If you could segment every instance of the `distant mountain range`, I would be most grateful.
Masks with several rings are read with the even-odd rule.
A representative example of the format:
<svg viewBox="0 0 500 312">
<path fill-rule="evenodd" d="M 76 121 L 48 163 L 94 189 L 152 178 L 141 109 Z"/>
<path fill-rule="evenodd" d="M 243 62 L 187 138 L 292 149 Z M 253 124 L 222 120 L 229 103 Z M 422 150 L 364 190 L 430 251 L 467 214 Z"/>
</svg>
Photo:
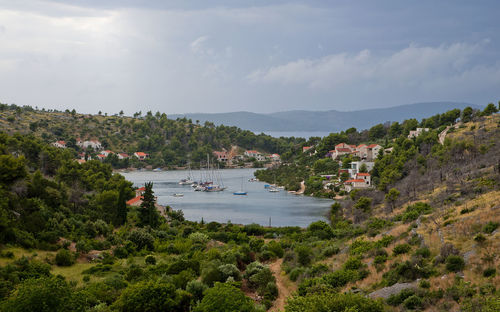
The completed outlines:
<svg viewBox="0 0 500 312">
<path fill-rule="evenodd" d="M 222 125 L 234 126 L 256 132 L 264 132 L 268 131 L 277 132 L 297 131 L 308 132 L 335 132 L 354 127 L 360 130 L 369 128 L 377 124 L 389 121 L 401 121 L 412 118 L 421 119 L 456 108 L 462 109 L 468 106 L 479 109 L 483 108 L 478 105 L 468 103 L 450 102 L 425 102 L 398 106 L 386 108 L 381 108 L 352 111 L 339 111 L 335 110 L 321 111 L 294 110 L 264 114 L 242 111 L 238 112 L 218 113 L 194 113 L 167 115 L 171 119 L 181 118 L 185 117 L 202 123 L 209 121 L 217 125 Z"/>
</svg>

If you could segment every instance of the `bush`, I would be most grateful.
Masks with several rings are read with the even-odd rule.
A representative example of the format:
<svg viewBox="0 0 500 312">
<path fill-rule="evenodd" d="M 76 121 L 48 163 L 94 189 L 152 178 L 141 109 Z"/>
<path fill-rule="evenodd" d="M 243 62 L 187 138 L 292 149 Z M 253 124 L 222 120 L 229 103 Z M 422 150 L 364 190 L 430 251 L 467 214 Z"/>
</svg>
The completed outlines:
<svg viewBox="0 0 500 312">
<path fill-rule="evenodd" d="M 327 247 L 323 249 L 322 255 L 325 257 L 331 257 L 331 256 L 339 253 L 340 252 L 340 248 L 336 246 L 327 246 Z"/>
<path fill-rule="evenodd" d="M 193 296 L 193 301 L 195 302 L 199 301 L 203 298 L 203 294 L 206 289 L 208 289 L 208 288 L 205 284 L 200 281 L 196 280 L 192 280 L 187 283 L 186 290 L 188 292 Z"/>
<path fill-rule="evenodd" d="M 293 297 L 289 299 L 288 304 L 285 309 L 286 312 L 320 312 L 324 311 L 335 312 L 345 312 L 349 311 L 364 312 L 380 312 L 384 311 L 382 302 L 370 299 L 358 294 L 353 294 L 349 293 L 343 294 L 337 293 L 325 292 L 323 293 L 313 293 L 309 295 Z"/>
<path fill-rule="evenodd" d="M 145 257 L 145 263 L 149 265 L 155 265 L 156 263 L 156 259 L 153 255 L 149 255 Z"/>
<path fill-rule="evenodd" d="M 423 247 L 416 250 L 415 255 L 420 256 L 423 258 L 429 258 L 431 254 L 429 248 L 425 247 Z"/>
<path fill-rule="evenodd" d="M 241 274 L 237 267 L 233 264 L 224 264 L 220 266 L 219 265 L 218 270 L 221 272 L 223 281 L 227 281 L 227 279 L 231 277 L 232 279 L 236 281 L 240 281 L 241 279 Z"/>
<path fill-rule="evenodd" d="M 429 289 L 431 285 L 429 281 L 425 280 L 421 280 L 419 284 L 420 287 L 425 289 Z"/>
<path fill-rule="evenodd" d="M 71 266 L 75 261 L 73 254 L 68 250 L 64 249 L 61 249 L 56 255 L 55 260 L 57 265 L 60 266 Z"/>
<path fill-rule="evenodd" d="M 404 254 L 411 250 L 411 246 L 408 244 L 398 244 L 400 245 L 396 245 L 393 250 L 394 255 L 397 255 Z"/>
<path fill-rule="evenodd" d="M 360 258 L 358 257 L 350 257 L 344 262 L 343 267 L 346 270 L 356 270 L 360 269 L 363 265 Z"/>
<path fill-rule="evenodd" d="M 489 234 L 490 234 L 496 230 L 498 228 L 499 224 L 500 223 L 489 221 L 483 228 L 483 232 Z"/>
<path fill-rule="evenodd" d="M 256 310 L 251 299 L 245 296 L 245 294 L 239 289 L 227 283 L 216 283 L 214 287 L 206 290 L 205 295 L 199 304 L 195 307 L 194 312 L 231 312 L 235 311 L 248 312 L 252 312 Z"/>
<path fill-rule="evenodd" d="M 415 309 L 421 307 L 422 303 L 422 299 L 419 297 L 415 295 L 412 295 L 404 300 L 403 305 L 408 309 Z"/>
<path fill-rule="evenodd" d="M 128 252 L 126 248 L 122 246 L 117 246 L 113 251 L 113 255 L 118 258 L 120 259 L 127 258 L 128 254 Z"/>
<path fill-rule="evenodd" d="M 457 272 L 463 270 L 463 269 L 465 266 L 465 262 L 463 258 L 463 257 L 456 255 L 450 255 L 446 260 L 446 269 L 451 272 Z"/>
<path fill-rule="evenodd" d="M 154 239 L 152 235 L 148 233 L 145 229 L 139 228 L 138 228 L 131 231 L 128 237 L 128 239 L 136 245 L 138 250 L 145 248 L 149 250 L 153 250 L 154 246 Z"/>
<path fill-rule="evenodd" d="M 297 259 L 299 263 L 303 266 L 306 266 L 310 264 L 312 259 L 312 248 L 306 245 L 300 245 L 295 248 L 295 251 L 297 255 Z"/>
<path fill-rule="evenodd" d="M 483 276 L 486 277 L 491 277 L 496 275 L 496 268 L 492 267 L 490 267 L 488 268 L 483 271 Z"/>
</svg>

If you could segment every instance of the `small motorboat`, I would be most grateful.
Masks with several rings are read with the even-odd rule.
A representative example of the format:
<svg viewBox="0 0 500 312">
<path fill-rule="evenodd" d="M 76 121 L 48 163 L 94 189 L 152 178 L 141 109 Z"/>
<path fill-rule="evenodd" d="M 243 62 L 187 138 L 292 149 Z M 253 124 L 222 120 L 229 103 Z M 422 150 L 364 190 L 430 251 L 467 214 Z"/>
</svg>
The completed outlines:
<svg viewBox="0 0 500 312">
<path fill-rule="evenodd" d="M 280 190 L 279 189 L 274 187 L 270 187 L 268 191 L 271 192 L 279 192 Z"/>
<path fill-rule="evenodd" d="M 233 195 L 247 195 L 247 192 L 234 192 Z"/>
<path fill-rule="evenodd" d="M 182 197 L 185 195 L 181 193 L 175 193 L 171 196 L 176 197 Z"/>
</svg>

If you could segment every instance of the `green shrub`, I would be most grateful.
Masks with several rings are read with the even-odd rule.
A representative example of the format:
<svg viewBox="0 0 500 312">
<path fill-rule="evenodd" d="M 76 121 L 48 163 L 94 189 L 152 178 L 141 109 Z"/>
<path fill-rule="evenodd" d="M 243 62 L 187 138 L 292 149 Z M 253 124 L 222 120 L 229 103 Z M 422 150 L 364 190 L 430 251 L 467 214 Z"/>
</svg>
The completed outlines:
<svg viewBox="0 0 500 312">
<path fill-rule="evenodd" d="M 421 280 L 419 284 L 419 287 L 426 289 L 429 289 L 431 285 L 429 281 L 427 280 Z"/>
<path fill-rule="evenodd" d="M 245 296 L 245 294 L 239 289 L 227 283 L 216 283 L 214 287 L 206 290 L 205 295 L 199 304 L 195 307 L 194 312 L 231 312 L 235 311 L 248 312 L 252 312 L 256 310 L 251 299 Z"/>
<path fill-rule="evenodd" d="M 446 269 L 451 272 L 457 272 L 463 270 L 464 266 L 465 268 L 465 263 L 464 258 L 458 255 L 451 255 L 447 257 L 446 262 Z"/>
<path fill-rule="evenodd" d="M 334 255 L 339 253 L 340 251 L 339 247 L 335 246 L 328 246 L 324 248 L 322 254 L 325 257 L 330 257 Z"/>
<path fill-rule="evenodd" d="M 496 268 L 492 267 L 490 267 L 488 268 L 483 271 L 483 276 L 486 277 L 491 277 L 496 275 Z"/>
<path fill-rule="evenodd" d="M 402 290 L 397 294 L 390 295 L 387 299 L 386 301 L 389 305 L 396 306 L 400 305 L 401 304 L 408 298 L 414 295 L 415 294 L 415 290 L 411 288 L 407 288 Z"/>
<path fill-rule="evenodd" d="M 310 264 L 312 259 L 312 248 L 306 245 L 300 245 L 295 248 L 295 252 L 297 255 L 297 260 L 301 265 L 306 266 Z"/>
<path fill-rule="evenodd" d="M 312 293 L 306 296 L 302 296 L 292 297 L 285 308 L 285 312 L 321 312 L 325 311 L 334 312 L 380 312 L 384 311 L 382 302 L 373 300 L 357 294 L 348 293 L 344 294 L 328 292 L 320 292 L 316 293 Z"/>
<path fill-rule="evenodd" d="M 423 247 L 416 250 L 415 255 L 420 256 L 423 258 L 429 258 L 431 254 L 430 251 L 430 249 L 426 247 Z"/>
<path fill-rule="evenodd" d="M 360 258 L 358 257 L 350 257 L 344 262 L 343 267 L 346 270 L 356 270 L 360 269 L 363 265 Z"/>
<path fill-rule="evenodd" d="M 149 255 L 145 257 L 145 263 L 149 265 L 155 265 L 156 263 L 156 259 L 153 255 Z"/>
<path fill-rule="evenodd" d="M 275 241 L 270 241 L 267 245 L 267 249 L 275 255 L 276 257 L 281 258 L 283 257 L 284 253 L 284 251 L 280 243 L 279 243 Z"/>
<path fill-rule="evenodd" d="M 397 255 L 404 254 L 411 250 L 411 246 L 408 244 L 398 244 L 400 245 L 396 245 L 393 250 L 394 255 Z"/>
<path fill-rule="evenodd" d="M 421 298 L 415 295 L 412 295 L 404 300 L 403 305 L 408 309 L 415 309 L 421 307 L 423 302 Z"/>
<path fill-rule="evenodd" d="M 483 232 L 489 234 L 490 234 L 496 230 L 498 228 L 499 224 L 498 222 L 494 222 L 490 221 L 483 227 Z"/>
<path fill-rule="evenodd" d="M 65 249 L 62 249 L 56 254 L 55 261 L 58 266 L 70 266 L 75 263 L 75 259 L 73 255 L 69 250 Z"/>
</svg>

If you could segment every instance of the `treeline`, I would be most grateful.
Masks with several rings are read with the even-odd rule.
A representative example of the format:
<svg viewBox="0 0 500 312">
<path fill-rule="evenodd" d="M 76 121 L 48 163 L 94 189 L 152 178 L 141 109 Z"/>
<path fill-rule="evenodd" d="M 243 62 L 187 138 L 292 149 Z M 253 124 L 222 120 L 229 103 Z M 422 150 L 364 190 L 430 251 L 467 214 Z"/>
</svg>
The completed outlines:
<svg viewBox="0 0 500 312">
<path fill-rule="evenodd" d="M 229 151 L 235 146 L 244 149 L 255 149 L 265 153 L 276 153 L 281 154 L 306 141 L 301 138 L 276 138 L 263 134 L 256 134 L 250 131 L 221 125 L 217 126 L 209 122 L 202 124 L 185 118 L 174 120 L 168 119 L 166 114 L 147 112 L 144 116 L 136 113 L 134 118 L 124 116 L 119 114 L 112 116 L 77 114 L 74 110 L 65 112 L 38 110 L 28 106 L 22 106 L 0 104 L 0 116 L 7 122 L 1 124 L 6 132 L 32 133 L 40 137 L 47 143 L 63 140 L 67 142 L 68 146 L 78 151 L 76 144 L 76 138 L 98 139 L 102 144 L 104 149 L 132 154 L 138 151 L 150 154 L 150 158 L 144 162 L 136 162 L 132 159 L 127 161 L 110 160 L 110 164 L 117 167 L 132 165 L 151 165 L 155 167 L 168 166 L 183 166 L 190 162 L 194 166 L 198 166 L 200 162 L 206 160 L 207 154 L 212 155 L 212 151 L 225 149 Z"/>
</svg>

